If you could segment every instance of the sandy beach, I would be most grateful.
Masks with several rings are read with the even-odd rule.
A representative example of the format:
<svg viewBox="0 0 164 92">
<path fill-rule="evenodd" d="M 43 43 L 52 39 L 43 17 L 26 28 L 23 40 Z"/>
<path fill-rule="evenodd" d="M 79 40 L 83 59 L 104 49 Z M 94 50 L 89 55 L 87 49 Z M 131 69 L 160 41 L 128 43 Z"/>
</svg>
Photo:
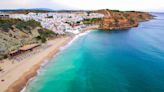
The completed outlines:
<svg viewBox="0 0 164 92">
<path fill-rule="evenodd" d="M 24 59 L 19 62 L 16 62 L 12 63 L 12 61 L 7 59 L 6 61 L 5 59 L 3 63 L 0 63 L 0 67 L 2 67 L 4 71 L 2 72 L 0 72 L 0 92 L 20 92 L 26 84 L 30 78 L 36 75 L 37 74 L 37 70 L 39 69 L 41 64 L 47 59 L 49 59 L 53 57 L 59 50 L 59 48 L 63 46 L 68 43 L 71 39 L 71 37 L 60 37 L 62 38 L 57 38 L 53 40 L 48 41 L 46 44 L 51 46 L 41 50 L 40 52 L 33 55 Z"/>
</svg>

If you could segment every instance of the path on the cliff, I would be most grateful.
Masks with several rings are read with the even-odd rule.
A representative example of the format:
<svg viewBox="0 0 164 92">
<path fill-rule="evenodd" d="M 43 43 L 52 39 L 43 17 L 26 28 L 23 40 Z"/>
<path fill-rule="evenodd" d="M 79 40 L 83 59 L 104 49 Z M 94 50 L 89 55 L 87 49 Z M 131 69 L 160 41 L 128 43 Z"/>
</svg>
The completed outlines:
<svg viewBox="0 0 164 92">
<path fill-rule="evenodd" d="M 108 17 L 111 16 L 110 12 L 106 10 L 105 10 L 107 13 Z"/>
</svg>

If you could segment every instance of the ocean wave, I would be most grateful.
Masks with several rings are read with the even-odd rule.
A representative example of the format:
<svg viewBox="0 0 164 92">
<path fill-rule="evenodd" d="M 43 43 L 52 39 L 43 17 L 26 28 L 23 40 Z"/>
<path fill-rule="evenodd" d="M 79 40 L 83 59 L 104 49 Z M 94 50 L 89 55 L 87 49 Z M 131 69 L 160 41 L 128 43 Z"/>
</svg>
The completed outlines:
<svg viewBox="0 0 164 92">
<path fill-rule="evenodd" d="M 67 48 L 75 41 L 80 37 L 81 37 L 89 33 L 90 32 L 91 32 L 89 29 L 88 31 L 81 33 L 77 35 L 66 45 L 60 48 L 60 52 L 61 51 Z"/>
<path fill-rule="evenodd" d="M 27 83 L 26 86 L 19 92 L 26 92 L 27 86 L 34 80 L 36 80 L 34 79 L 38 76 L 33 76 L 35 77 L 30 78 Z"/>
<path fill-rule="evenodd" d="M 45 66 L 47 66 L 50 61 L 49 59 L 45 59 L 44 61 L 40 66 L 40 67 L 37 71 L 37 72 L 36 76 L 30 78 L 26 84 L 26 86 L 24 86 L 24 88 L 19 92 L 26 92 L 26 89 L 29 84 L 34 80 L 36 79 L 38 75 L 40 75 L 44 70 L 45 72 Z"/>
</svg>

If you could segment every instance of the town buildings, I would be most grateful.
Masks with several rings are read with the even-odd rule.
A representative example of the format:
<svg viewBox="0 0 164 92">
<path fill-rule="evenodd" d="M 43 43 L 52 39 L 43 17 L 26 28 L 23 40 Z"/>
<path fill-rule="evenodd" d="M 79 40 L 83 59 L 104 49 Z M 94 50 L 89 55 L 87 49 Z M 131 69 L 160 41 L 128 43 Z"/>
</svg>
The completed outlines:
<svg viewBox="0 0 164 92">
<path fill-rule="evenodd" d="M 82 20 L 86 19 L 97 18 L 101 18 L 105 16 L 103 14 L 95 13 L 90 13 L 89 15 L 85 12 L 70 12 L 72 13 L 65 12 L 67 13 L 63 12 L 58 12 L 60 13 L 54 12 L 50 12 L 48 13 L 36 13 L 20 14 L 10 14 L 10 18 L 16 18 L 21 19 L 26 21 L 29 20 L 34 20 L 40 22 L 42 26 L 43 27 L 47 29 L 51 30 L 56 33 L 59 34 L 65 34 L 67 32 L 73 33 L 74 34 L 78 34 L 81 30 L 82 32 L 82 28 L 86 27 L 85 26 L 82 22 Z"/>
</svg>

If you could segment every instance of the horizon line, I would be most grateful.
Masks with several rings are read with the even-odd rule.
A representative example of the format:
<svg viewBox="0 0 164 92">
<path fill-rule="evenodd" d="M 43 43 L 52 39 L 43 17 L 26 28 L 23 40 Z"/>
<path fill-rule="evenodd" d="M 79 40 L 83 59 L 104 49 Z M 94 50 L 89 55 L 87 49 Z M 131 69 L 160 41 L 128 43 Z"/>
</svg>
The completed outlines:
<svg viewBox="0 0 164 92">
<path fill-rule="evenodd" d="M 5 10 L 36 10 L 34 9 L 38 10 L 36 9 L 41 10 L 54 11 L 87 11 L 100 10 L 107 9 L 109 8 L 95 9 L 59 9 L 45 8 L 3 8 L 1 9 L 0 7 L 0 11 Z M 141 12 L 149 12 L 160 13 L 164 13 L 164 12 L 160 11 L 148 11 L 144 10 L 146 11 L 140 10 L 126 10 L 114 9 L 110 9 L 108 10 L 113 10 L 126 11 L 134 11 L 138 12 L 136 11 Z"/>
</svg>

